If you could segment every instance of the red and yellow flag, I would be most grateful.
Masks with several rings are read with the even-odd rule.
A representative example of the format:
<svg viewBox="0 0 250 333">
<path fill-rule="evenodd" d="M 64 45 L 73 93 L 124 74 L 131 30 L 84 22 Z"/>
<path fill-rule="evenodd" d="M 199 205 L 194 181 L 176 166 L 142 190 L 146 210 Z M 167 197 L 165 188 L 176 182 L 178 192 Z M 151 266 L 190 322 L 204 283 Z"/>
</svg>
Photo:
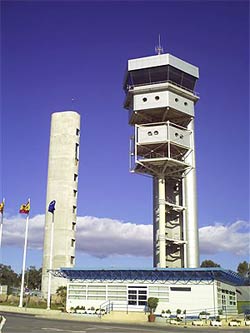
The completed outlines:
<svg viewBox="0 0 250 333">
<path fill-rule="evenodd" d="M 19 212 L 19 213 L 24 214 L 29 214 L 30 208 L 30 202 L 26 202 L 28 203 L 26 204 L 21 205 Z"/>
<path fill-rule="evenodd" d="M 0 203 L 0 213 L 2 213 L 3 215 L 4 207 L 4 201 Z"/>
</svg>

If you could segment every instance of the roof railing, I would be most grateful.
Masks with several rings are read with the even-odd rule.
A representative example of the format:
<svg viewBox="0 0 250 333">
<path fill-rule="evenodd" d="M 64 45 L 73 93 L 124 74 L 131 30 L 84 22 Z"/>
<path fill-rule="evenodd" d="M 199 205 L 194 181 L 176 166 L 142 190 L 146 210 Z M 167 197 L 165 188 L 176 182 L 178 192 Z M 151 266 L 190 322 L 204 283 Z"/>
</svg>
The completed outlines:
<svg viewBox="0 0 250 333">
<path fill-rule="evenodd" d="M 165 83 L 169 83 L 178 87 L 189 92 L 198 97 L 199 95 L 199 93 L 194 91 L 195 90 L 189 89 L 187 88 L 170 80 L 165 80 L 163 81 L 151 82 L 139 84 L 133 84 L 127 85 L 126 90 L 127 88 L 127 91 L 131 89 L 134 89 L 134 87 L 138 87 L 143 86 L 150 84 L 156 84 Z"/>
</svg>

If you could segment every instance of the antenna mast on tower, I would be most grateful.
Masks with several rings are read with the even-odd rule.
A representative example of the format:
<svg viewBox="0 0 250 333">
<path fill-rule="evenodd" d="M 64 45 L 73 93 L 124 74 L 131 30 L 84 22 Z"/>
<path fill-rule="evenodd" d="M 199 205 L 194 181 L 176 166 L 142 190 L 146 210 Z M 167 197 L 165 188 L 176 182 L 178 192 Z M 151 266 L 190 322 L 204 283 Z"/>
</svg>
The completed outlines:
<svg viewBox="0 0 250 333">
<path fill-rule="evenodd" d="M 163 51 L 164 51 L 162 46 L 161 45 L 161 37 L 159 33 L 158 38 L 158 44 L 155 48 L 155 52 L 159 55 L 163 53 Z"/>
</svg>

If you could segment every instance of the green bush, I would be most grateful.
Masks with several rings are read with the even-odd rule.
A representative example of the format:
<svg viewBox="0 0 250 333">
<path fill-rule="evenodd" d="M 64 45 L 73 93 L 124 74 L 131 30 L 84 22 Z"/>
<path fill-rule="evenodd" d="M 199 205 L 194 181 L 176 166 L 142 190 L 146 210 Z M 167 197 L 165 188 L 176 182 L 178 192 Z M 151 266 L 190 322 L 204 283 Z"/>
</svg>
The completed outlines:
<svg viewBox="0 0 250 333">
<path fill-rule="evenodd" d="M 158 304 L 159 300 L 158 298 L 153 297 L 149 297 L 147 303 L 151 314 L 152 313 L 155 311 L 155 310 Z"/>
<path fill-rule="evenodd" d="M 205 311 L 203 311 L 198 314 L 200 315 L 210 315 L 210 313 Z"/>
</svg>

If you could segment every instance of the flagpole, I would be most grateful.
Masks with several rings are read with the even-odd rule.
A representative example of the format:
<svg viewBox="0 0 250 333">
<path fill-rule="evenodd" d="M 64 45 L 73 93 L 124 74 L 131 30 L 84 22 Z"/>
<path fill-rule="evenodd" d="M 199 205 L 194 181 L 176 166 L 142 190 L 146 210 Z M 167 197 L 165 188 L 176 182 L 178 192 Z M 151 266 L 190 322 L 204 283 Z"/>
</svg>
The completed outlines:
<svg viewBox="0 0 250 333">
<path fill-rule="evenodd" d="M 53 210 L 52 217 L 51 232 L 50 249 L 49 267 L 48 278 L 48 287 L 47 304 L 47 310 L 50 310 L 50 305 L 51 299 L 50 301 L 51 295 L 51 281 L 52 275 L 51 277 L 52 263 L 53 250 L 54 232 L 54 212 Z"/>
<path fill-rule="evenodd" d="M 3 222 L 4 207 L 5 203 L 5 198 L 3 198 L 3 209 L 1 213 L 1 217 L 0 228 L 0 246 L 1 256 L 0 258 L 2 264 L 2 238 Z"/>
<path fill-rule="evenodd" d="M 3 222 L 3 217 L 4 207 L 3 210 L 1 213 L 1 217 L 0 232 L 0 247 L 1 249 L 2 241 L 2 236 Z M 3 205 L 5 205 L 5 198 L 3 198 Z"/>
<path fill-rule="evenodd" d="M 27 247 L 28 229 L 29 217 L 29 213 L 28 213 L 26 218 L 26 222 L 25 239 L 24 247 L 23 256 L 22 273 L 21 284 L 20 298 L 19 307 L 23 307 L 23 300 L 24 282 L 25 273 L 26 259 Z M 30 203 L 30 199 L 28 199 L 29 205 Z"/>
</svg>

